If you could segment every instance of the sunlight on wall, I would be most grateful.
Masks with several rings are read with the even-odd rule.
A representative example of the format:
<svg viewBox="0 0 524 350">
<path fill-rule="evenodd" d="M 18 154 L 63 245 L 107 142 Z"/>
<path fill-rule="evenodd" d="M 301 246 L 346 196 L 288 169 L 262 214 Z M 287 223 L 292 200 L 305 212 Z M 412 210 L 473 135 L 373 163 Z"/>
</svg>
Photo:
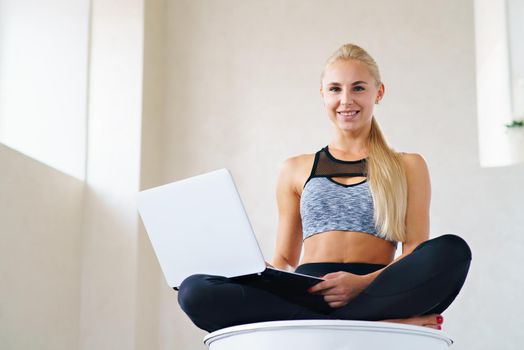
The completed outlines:
<svg viewBox="0 0 524 350">
<path fill-rule="evenodd" d="M 35 0 L 1 0 L 0 8 L 0 142 L 35 159 L 74 177 L 84 180 L 85 174 L 87 75 L 89 2 L 85 0 L 50 0 L 43 2 Z"/>
<path fill-rule="evenodd" d="M 508 41 L 508 25 L 506 4 L 505 0 L 475 0 L 475 12 L 477 88 L 477 106 L 480 162 L 482 166 L 505 166 L 524 161 L 524 138 L 521 130 L 508 128 L 504 124 L 510 124 L 514 118 L 512 110 L 510 64 Z"/>
<path fill-rule="evenodd" d="M 143 32 L 143 0 L 93 0 L 91 8 L 89 96 L 89 116 L 88 147 L 85 206 L 82 250 L 79 350 L 104 349 L 137 349 L 134 342 L 146 331 L 135 328 L 137 317 L 137 263 L 138 221 L 135 199 L 140 184 L 140 137 L 142 102 Z"/>
<path fill-rule="evenodd" d="M 509 43 L 510 49 L 511 75 L 513 93 L 512 97 L 513 115 L 517 118 L 521 119 L 524 118 L 524 47 L 522 38 L 524 34 L 524 22 L 521 18 L 524 13 L 524 1 L 520 0 L 508 0 L 508 7 L 507 11 L 508 15 Z"/>
</svg>

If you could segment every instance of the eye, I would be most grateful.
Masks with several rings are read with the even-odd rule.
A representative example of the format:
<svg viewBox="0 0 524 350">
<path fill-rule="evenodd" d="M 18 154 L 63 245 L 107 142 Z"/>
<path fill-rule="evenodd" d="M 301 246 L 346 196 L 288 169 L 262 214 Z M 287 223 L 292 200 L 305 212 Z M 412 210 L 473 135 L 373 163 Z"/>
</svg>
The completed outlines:
<svg viewBox="0 0 524 350">
<path fill-rule="evenodd" d="M 362 86 L 358 85 L 354 87 L 353 90 L 358 92 L 365 91 L 365 88 Z"/>
<path fill-rule="evenodd" d="M 332 92 L 337 92 L 341 91 L 340 87 L 333 86 L 329 88 L 329 91 Z"/>
</svg>

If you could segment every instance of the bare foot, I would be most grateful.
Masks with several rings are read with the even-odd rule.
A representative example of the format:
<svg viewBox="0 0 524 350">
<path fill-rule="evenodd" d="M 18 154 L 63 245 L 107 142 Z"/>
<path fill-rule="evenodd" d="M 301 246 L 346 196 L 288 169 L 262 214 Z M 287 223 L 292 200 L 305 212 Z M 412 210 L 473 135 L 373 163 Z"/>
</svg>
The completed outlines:
<svg viewBox="0 0 524 350">
<path fill-rule="evenodd" d="M 429 314 L 431 315 L 419 316 L 402 319 L 393 319 L 383 320 L 383 322 L 389 322 L 405 324 L 415 325 L 427 327 L 440 330 L 442 329 L 443 319 L 442 315 L 438 314 Z"/>
</svg>

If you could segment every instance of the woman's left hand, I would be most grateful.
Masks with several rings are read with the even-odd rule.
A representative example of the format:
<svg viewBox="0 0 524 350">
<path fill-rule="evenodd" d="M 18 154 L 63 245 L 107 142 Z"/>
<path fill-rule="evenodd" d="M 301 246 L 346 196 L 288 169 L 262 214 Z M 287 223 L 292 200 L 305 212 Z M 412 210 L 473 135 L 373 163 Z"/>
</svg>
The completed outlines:
<svg viewBox="0 0 524 350">
<path fill-rule="evenodd" d="M 346 272 L 341 271 L 332 273 L 330 273 L 321 277 L 325 280 L 308 289 L 308 292 L 315 294 L 320 294 L 324 296 L 324 299 L 330 307 L 335 308 L 345 306 L 349 301 L 357 296 L 368 284 L 367 279 L 363 276 L 353 274 Z"/>
</svg>

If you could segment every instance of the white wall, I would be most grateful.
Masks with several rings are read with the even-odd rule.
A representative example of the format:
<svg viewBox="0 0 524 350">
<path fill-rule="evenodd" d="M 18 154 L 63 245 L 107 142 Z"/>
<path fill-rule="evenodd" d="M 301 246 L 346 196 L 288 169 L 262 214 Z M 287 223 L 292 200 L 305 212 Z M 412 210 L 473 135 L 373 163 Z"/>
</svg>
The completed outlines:
<svg viewBox="0 0 524 350">
<path fill-rule="evenodd" d="M 134 349 L 137 314 L 137 260 L 138 226 L 136 207 L 136 194 L 139 188 L 140 162 L 140 146 L 142 103 L 143 29 L 144 4 L 142 0 L 116 0 L 112 1 L 96 0 L 92 2 L 89 98 L 87 173 L 86 182 L 87 186 L 82 243 L 80 336 L 78 349 Z"/>
<path fill-rule="evenodd" d="M 267 257 L 271 257 L 276 233 L 275 181 L 280 163 L 290 155 L 314 152 L 329 142 L 332 132 L 318 96 L 318 79 L 325 60 L 338 46 L 346 42 L 360 43 L 378 60 L 386 86 L 386 95 L 376 114 L 390 142 L 397 150 L 423 153 L 429 165 L 433 182 L 432 237 L 454 231 L 464 237 L 473 248 L 473 260 L 470 275 L 462 292 L 445 314 L 445 330 L 457 341 L 453 349 L 517 349 L 523 338 L 517 333 L 524 304 L 517 299 L 524 284 L 519 268 L 524 240 L 520 234 L 523 222 L 521 206 L 523 191 L 519 186 L 524 174 L 523 165 L 504 168 L 484 169 L 479 166 L 477 136 L 473 0 L 419 1 L 410 0 L 361 2 L 337 0 L 326 3 L 294 0 L 280 1 L 167 1 L 167 11 L 156 14 L 166 22 L 165 120 L 162 130 L 162 183 L 223 166 L 232 170 L 254 227 Z M 180 311 L 176 303 L 176 293 L 161 287 L 161 343 L 161 348 L 206 348 L 200 343 L 205 332 L 196 329 Z"/>
<path fill-rule="evenodd" d="M 79 179 L 84 179 L 85 173 L 86 127 L 86 111 L 89 4 L 89 0 L 0 0 L 0 142 L 48 165 Z"/>
<path fill-rule="evenodd" d="M 524 32 L 524 22 L 520 20 L 524 13 L 524 2 L 517 0 L 507 0 L 507 7 L 508 25 L 509 39 L 511 76 L 513 92 L 512 98 L 513 114 L 516 118 L 524 118 L 524 45 L 522 41 L 522 35 Z"/>
<path fill-rule="evenodd" d="M 166 5 L 164 0 L 150 0 L 145 2 L 144 15 L 144 50 L 143 97 L 141 141 L 140 188 L 144 189 L 162 184 L 161 177 L 163 141 L 161 135 L 161 131 L 163 127 L 164 111 L 165 58 L 164 54 L 165 38 L 165 19 L 164 15 Z M 160 304 L 160 292 L 168 288 L 165 283 L 149 240 L 141 223 L 138 236 L 137 269 L 138 269 L 137 290 L 136 349 L 145 349 L 174 348 L 161 340 L 169 337 L 161 337 L 162 316 L 163 309 L 173 309 L 172 305 Z M 168 334 L 173 333 L 169 328 Z"/>
<path fill-rule="evenodd" d="M 0 162 L 3 172 L 0 182 L 0 221 L 1 225 L 0 272 L 2 283 L 0 290 L 0 349 L 148 349 L 154 342 L 156 333 L 141 326 L 153 324 L 157 318 L 139 312 L 148 309 L 148 299 L 139 299 L 142 286 L 138 283 L 146 280 L 150 272 L 138 267 L 139 232 L 135 201 L 140 181 L 144 1 L 107 1 L 93 0 L 83 14 L 86 20 L 91 14 L 90 31 L 79 38 L 79 42 L 90 43 L 89 70 L 84 69 L 85 80 L 68 79 L 69 70 L 55 69 L 53 63 L 43 67 L 45 75 L 27 72 L 27 80 L 40 87 L 67 80 L 69 92 L 84 91 L 75 110 L 58 109 L 52 119 L 44 112 L 38 124 L 22 118 L 19 131 L 24 137 L 41 130 L 46 140 L 55 141 L 39 124 L 52 123 L 52 129 L 65 135 L 53 156 L 59 158 L 76 147 L 76 141 L 81 141 L 84 146 L 78 157 L 86 171 L 85 181 L 81 182 L 50 167 L 51 163 L 42 164 L 0 145 Z M 56 18 L 53 11 L 56 1 L 48 1 L 41 5 L 47 10 L 33 14 L 38 21 L 34 28 L 29 21 L 23 21 L 29 31 L 39 29 L 38 23 L 51 23 L 50 28 L 60 27 L 61 35 L 69 28 L 63 22 L 71 21 L 78 25 L 79 19 L 72 15 Z M 76 54 L 76 47 L 61 42 L 56 48 L 46 47 L 45 55 Z M 54 100 L 67 99 L 63 104 L 74 103 L 60 89 L 43 91 Z M 84 130 L 79 136 L 76 129 L 67 123 L 55 126 L 53 120 L 79 121 Z M 24 112 L 24 105 L 12 104 L 9 117 L 16 118 Z M 13 86 L 13 79 L 0 74 L 0 85 L 10 90 Z M 55 39 L 48 30 L 39 33 L 45 42 Z M 33 138 L 31 147 L 47 147 L 39 138 Z M 11 22 L 5 27 L 10 30 L 23 27 L 19 22 L 15 27 Z M 20 62 L 14 71 L 24 71 L 24 62 Z M 85 148 L 86 125 L 88 137 Z"/>
<path fill-rule="evenodd" d="M 45 2 L 28 0 L 0 0 L 0 143 L 0 167 L 2 171 L 0 178 L 0 271 L 0 349 L 73 349 L 77 347 L 79 332 L 80 261 L 83 200 L 85 187 L 83 181 L 85 170 L 85 155 L 88 28 L 88 0 L 49 0 Z"/>
<path fill-rule="evenodd" d="M 475 43 L 477 80 L 476 78 L 479 140 L 479 153 L 481 165 L 486 166 L 505 166 L 519 163 L 524 161 L 524 135 L 520 129 L 508 129 L 504 124 L 510 124 L 515 117 L 512 112 L 512 78 L 510 62 L 510 49 L 508 33 L 510 26 L 507 16 L 507 0 L 474 0 Z"/>
</svg>

